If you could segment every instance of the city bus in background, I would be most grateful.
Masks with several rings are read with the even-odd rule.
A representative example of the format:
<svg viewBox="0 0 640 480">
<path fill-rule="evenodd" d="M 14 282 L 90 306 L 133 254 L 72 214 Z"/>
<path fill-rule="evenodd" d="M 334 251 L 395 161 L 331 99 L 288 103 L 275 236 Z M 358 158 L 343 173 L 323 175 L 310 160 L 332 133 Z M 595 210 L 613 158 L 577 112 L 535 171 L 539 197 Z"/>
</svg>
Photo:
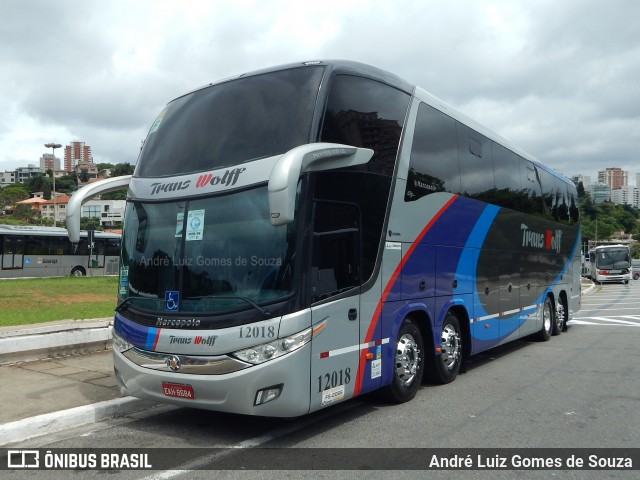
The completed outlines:
<svg viewBox="0 0 640 480">
<path fill-rule="evenodd" d="M 621 282 L 627 285 L 632 277 L 632 272 L 630 246 L 619 244 L 617 245 L 600 245 L 589 251 L 590 265 L 590 275 L 592 280 L 597 283 L 610 282 Z"/>
<path fill-rule="evenodd" d="M 121 236 L 115 233 L 95 232 L 94 245 L 90 248 L 87 232 L 82 232 L 78 242 L 74 244 L 69 241 L 67 230 L 59 227 L 0 225 L 0 255 L 1 261 L 0 278 L 77 276 L 93 275 L 91 276 L 118 275 Z"/>
<path fill-rule="evenodd" d="M 413 399 L 423 380 L 441 383 L 454 381 L 466 357 L 532 334 L 544 340 L 561 333 L 580 306 L 580 234 L 576 188 L 570 181 L 421 89 L 385 71 L 358 63 L 312 61 L 240 75 L 202 88 L 171 101 L 152 123 L 133 176 L 91 185 L 75 194 L 67 209 L 67 224 L 72 240 L 77 235 L 81 202 L 112 188 L 128 186 L 120 268 L 119 299 L 114 321 L 114 366 L 122 394 L 204 409 L 264 416 L 299 416 L 377 390 L 393 403 Z"/>
</svg>

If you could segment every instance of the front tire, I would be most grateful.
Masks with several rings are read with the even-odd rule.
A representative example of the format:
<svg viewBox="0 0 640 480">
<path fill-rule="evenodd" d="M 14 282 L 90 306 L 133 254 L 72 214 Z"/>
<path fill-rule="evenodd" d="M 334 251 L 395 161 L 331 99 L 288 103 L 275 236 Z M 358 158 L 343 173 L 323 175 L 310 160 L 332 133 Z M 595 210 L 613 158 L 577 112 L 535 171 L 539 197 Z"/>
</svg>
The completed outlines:
<svg viewBox="0 0 640 480">
<path fill-rule="evenodd" d="M 397 338 L 394 356 L 394 375 L 391 383 L 384 391 L 384 396 L 389 400 L 396 403 L 403 403 L 412 399 L 416 394 L 420 386 L 424 370 L 424 342 L 421 333 L 414 320 L 410 318 L 406 318 L 403 322 L 398 333 Z"/>
<path fill-rule="evenodd" d="M 71 270 L 70 274 L 71 276 L 80 277 L 86 276 L 86 272 L 83 267 L 75 267 Z"/>
</svg>

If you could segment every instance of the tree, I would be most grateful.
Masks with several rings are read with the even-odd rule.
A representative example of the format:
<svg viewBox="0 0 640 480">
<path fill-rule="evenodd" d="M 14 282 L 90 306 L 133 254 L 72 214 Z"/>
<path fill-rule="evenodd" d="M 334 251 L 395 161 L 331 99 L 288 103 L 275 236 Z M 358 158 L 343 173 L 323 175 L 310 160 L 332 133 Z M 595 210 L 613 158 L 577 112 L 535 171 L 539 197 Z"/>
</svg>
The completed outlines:
<svg viewBox="0 0 640 480">
<path fill-rule="evenodd" d="M 98 163 L 96 165 L 99 171 L 100 170 L 105 170 L 107 169 L 112 170 L 114 169 L 114 165 L 110 163 Z"/>
<path fill-rule="evenodd" d="M 111 171 L 111 176 L 114 177 L 128 175 L 134 174 L 133 173 L 135 167 L 127 162 L 125 163 L 116 164 L 112 170 Z"/>
<path fill-rule="evenodd" d="M 127 192 L 125 188 L 118 190 L 117 190 L 110 192 L 101 195 L 100 198 L 104 200 L 126 200 L 127 196 Z"/>
<path fill-rule="evenodd" d="M 12 184 L 0 189 L 0 207 L 8 206 L 12 206 L 17 202 L 29 198 L 29 192 L 26 186 L 20 183 L 15 183 L 17 184 Z"/>
<path fill-rule="evenodd" d="M 101 231 L 105 229 L 102 226 L 99 218 L 95 217 L 81 217 L 80 222 L 80 226 L 81 230 L 87 230 L 87 229 L 89 225 L 93 225 L 94 229 L 98 231 Z"/>
<path fill-rule="evenodd" d="M 24 185 L 30 193 L 39 192 L 45 192 L 47 184 L 49 187 L 49 191 L 51 191 L 52 179 L 48 177 L 44 174 L 39 174 L 29 178 L 25 180 Z"/>
<path fill-rule="evenodd" d="M 13 212 L 13 216 L 15 219 L 22 220 L 31 221 L 35 220 L 35 218 L 39 216 L 39 212 L 38 212 L 31 207 L 31 205 L 22 204 L 16 206 Z"/>
<path fill-rule="evenodd" d="M 84 168 L 83 167 L 78 175 L 78 182 L 81 183 L 87 183 L 89 179 L 88 172 L 88 170 Z"/>
<path fill-rule="evenodd" d="M 56 179 L 56 191 L 67 194 L 72 194 L 77 188 L 77 179 L 76 175 L 72 174 L 68 174 L 63 176 Z"/>
</svg>

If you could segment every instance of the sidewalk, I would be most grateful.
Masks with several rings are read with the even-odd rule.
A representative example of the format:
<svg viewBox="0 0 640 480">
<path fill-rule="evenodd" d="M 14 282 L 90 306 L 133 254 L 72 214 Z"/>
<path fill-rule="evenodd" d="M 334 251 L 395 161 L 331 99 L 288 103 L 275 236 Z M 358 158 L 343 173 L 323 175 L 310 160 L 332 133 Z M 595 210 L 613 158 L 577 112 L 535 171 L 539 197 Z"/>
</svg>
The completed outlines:
<svg viewBox="0 0 640 480">
<path fill-rule="evenodd" d="M 150 403 L 131 397 L 121 397 L 113 371 L 111 344 L 111 319 L 95 319 L 93 320 L 56 322 L 18 327 L 0 327 L 0 420 L 0 446 L 24 441 L 34 437 L 83 425 L 119 417 L 150 407 Z"/>
<path fill-rule="evenodd" d="M 113 371 L 111 344 L 111 319 L 95 319 L 94 320 L 57 322 L 19 327 L 0 327 L 0 433 L 0 447 L 63 430 L 120 417 L 149 408 L 156 404 L 130 397 L 121 397 Z M 588 280 L 582 283 L 582 294 L 589 294 L 596 286 Z"/>
</svg>

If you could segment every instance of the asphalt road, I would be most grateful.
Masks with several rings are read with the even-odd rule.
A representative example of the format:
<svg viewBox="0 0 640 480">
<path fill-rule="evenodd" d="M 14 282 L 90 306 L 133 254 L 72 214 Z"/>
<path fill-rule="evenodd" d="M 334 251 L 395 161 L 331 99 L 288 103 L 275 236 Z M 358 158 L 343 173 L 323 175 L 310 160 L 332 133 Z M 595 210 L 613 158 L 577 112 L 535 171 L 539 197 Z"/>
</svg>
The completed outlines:
<svg viewBox="0 0 640 480">
<path fill-rule="evenodd" d="M 605 285 L 583 298 L 582 310 L 566 332 L 546 342 L 523 340 L 473 358 L 467 369 L 454 383 L 443 386 L 425 385 L 413 401 L 400 405 L 389 405 L 372 398 L 359 398 L 303 418 L 292 420 L 255 418 L 188 409 L 162 408 L 130 418 L 94 425 L 28 442 L 22 448 L 130 448 L 134 451 L 143 447 L 168 448 L 166 455 L 178 458 L 181 449 L 199 447 L 207 450 L 191 450 L 187 465 L 178 465 L 169 471 L 120 471 L 116 478 L 146 479 L 239 478 L 393 478 L 475 478 L 500 479 L 540 478 L 611 479 L 640 477 L 640 471 L 575 471 L 567 470 L 537 471 L 463 470 L 423 472 L 412 470 L 411 448 L 546 448 L 569 453 L 583 449 L 640 447 L 640 280 L 627 285 Z M 392 469 L 376 471 L 332 470 L 337 465 L 344 465 L 345 458 L 331 450 L 308 450 L 315 461 L 315 471 L 266 470 L 262 472 L 235 470 L 211 472 L 202 468 L 220 461 L 243 463 L 240 448 L 260 446 L 309 449 L 372 448 L 391 456 Z M 370 449 L 351 452 L 353 468 L 365 467 L 373 461 Z M 32 471 L 30 477 L 46 479 L 69 478 L 70 472 Z M 72 472 L 73 478 L 105 478 L 105 471 Z M 287 468 L 286 457 L 275 452 L 272 459 L 274 469 Z M 17 472 L 3 472 L 3 478 L 24 478 Z M 213 450 L 219 447 L 236 447 L 232 450 Z"/>
</svg>

